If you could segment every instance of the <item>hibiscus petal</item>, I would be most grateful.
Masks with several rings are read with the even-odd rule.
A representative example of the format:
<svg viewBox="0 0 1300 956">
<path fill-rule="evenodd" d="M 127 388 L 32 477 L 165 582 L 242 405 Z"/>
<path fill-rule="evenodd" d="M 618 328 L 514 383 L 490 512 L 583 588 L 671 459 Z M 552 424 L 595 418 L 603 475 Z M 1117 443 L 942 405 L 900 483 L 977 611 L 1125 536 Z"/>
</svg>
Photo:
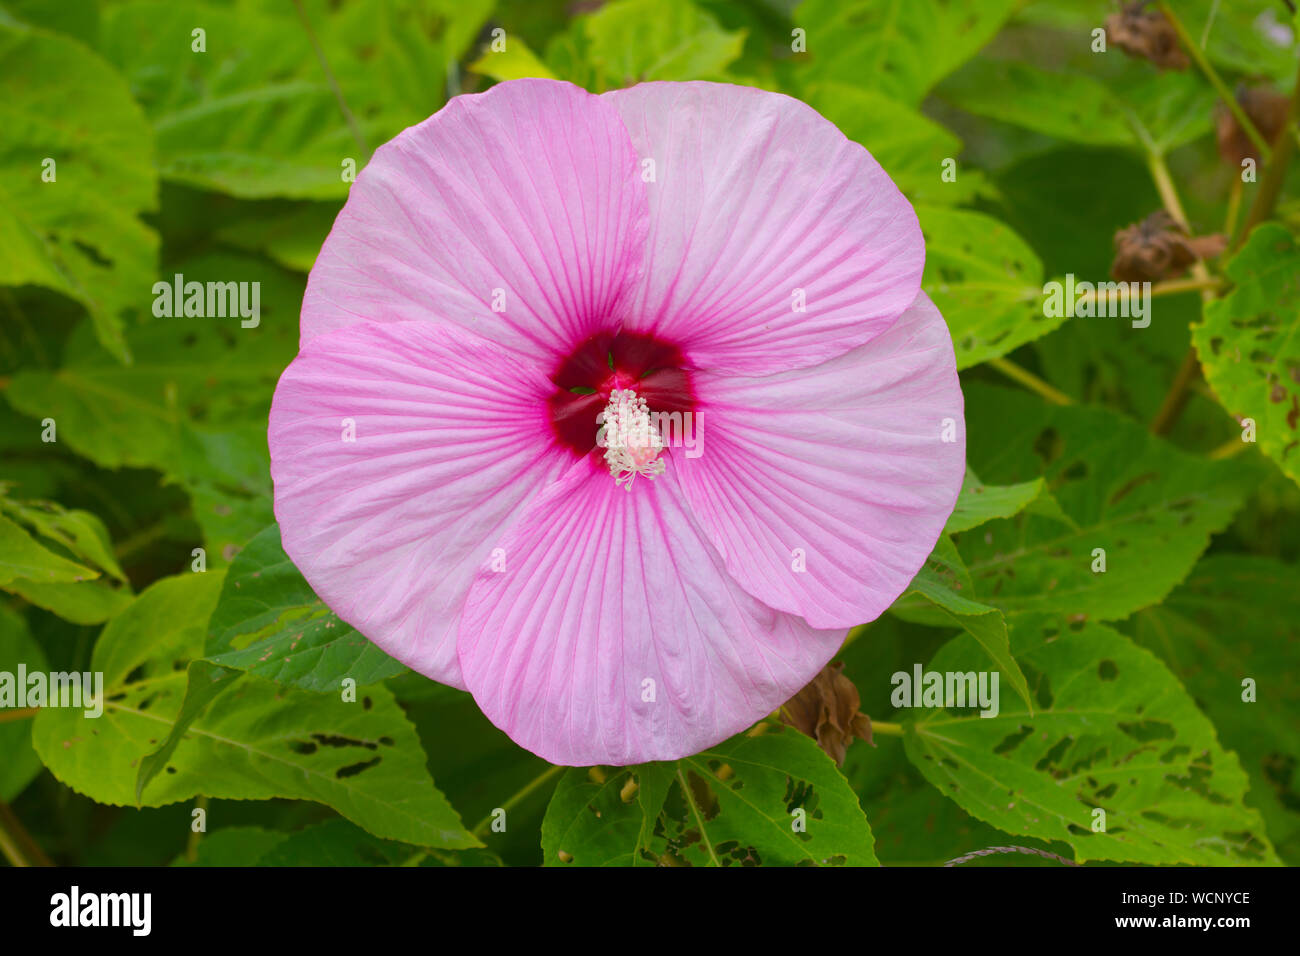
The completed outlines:
<svg viewBox="0 0 1300 956">
<path fill-rule="evenodd" d="M 702 401 L 696 426 L 697 458 L 673 447 L 668 470 L 676 470 L 694 514 L 724 557 L 728 572 L 747 590 L 777 609 L 801 615 L 816 627 L 850 626 L 874 619 L 891 605 L 923 565 L 955 504 L 964 474 L 964 409 L 949 331 L 936 307 L 923 292 L 893 327 L 867 344 L 819 366 L 758 379 L 699 374 L 694 378 Z"/>
<path fill-rule="evenodd" d="M 466 683 L 485 714 L 518 743 L 553 763 L 624 765 L 693 754 L 741 730 L 778 707 L 809 681 L 842 644 L 846 630 L 816 631 L 796 617 L 772 610 L 737 587 L 689 514 L 671 475 L 637 482 L 630 492 L 617 487 L 607 472 L 582 461 L 542 494 L 499 543 L 507 555 L 504 573 L 481 572 L 469 596 L 459 636 L 460 661 Z"/>
<path fill-rule="evenodd" d="M 301 341 L 356 322 L 424 321 L 468 327 L 507 348 L 551 363 L 576 342 L 615 325 L 620 302 L 640 265 L 648 212 L 634 152 L 623 124 L 611 104 L 570 84 L 543 79 L 503 83 L 482 94 L 455 97 L 439 112 L 378 149 L 357 180 L 311 272 L 301 317 Z"/>
<path fill-rule="evenodd" d="M 569 453 L 556 447 L 546 423 L 546 399 L 552 387 L 545 377 L 489 342 L 459 330 L 418 323 L 361 324 L 312 338 L 285 372 L 276 389 L 268 428 L 277 515 L 285 550 L 319 596 L 342 618 L 396 659 L 440 682 L 463 688 L 454 644 L 461 610 L 477 566 L 490 559 L 492 542 L 535 494 L 573 460 Z M 347 441 L 349 422 L 356 440 Z"/>
<path fill-rule="evenodd" d="M 693 82 L 649 83 L 604 94 L 622 116 L 640 157 L 654 161 L 654 182 L 647 185 L 651 215 L 645 271 L 629 314 L 628 328 L 651 332 L 682 347 L 694 366 L 759 375 L 818 363 L 865 342 L 889 327 L 917 295 L 924 263 L 923 240 L 915 212 L 873 158 L 807 105 L 783 95 L 740 86 Z M 806 311 L 796 311 L 798 289 L 806 296 Z"/>
</svg>

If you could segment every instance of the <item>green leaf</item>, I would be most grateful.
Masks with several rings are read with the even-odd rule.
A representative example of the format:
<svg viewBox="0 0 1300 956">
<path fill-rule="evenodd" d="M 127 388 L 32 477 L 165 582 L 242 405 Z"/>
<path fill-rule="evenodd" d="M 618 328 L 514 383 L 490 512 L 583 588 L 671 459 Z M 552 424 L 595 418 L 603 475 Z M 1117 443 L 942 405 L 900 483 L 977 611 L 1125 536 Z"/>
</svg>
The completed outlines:
<svg viewBox="0 0 1300 956">
<path fill-rule="evenodd" d="M 1001 219 L 1010 225 L 1043 259 L 1045 273 L 1052 277 L 1069 273 L 1090 280 L 1107 278 L 1114 256 L 1113 237 L 1117 229 L 1137 220 L 1161 203 L 1143 159 L 1133 149 L 1093 148 L 1073 144 L 1044 152 L 1041 147 L 993 173 L 994 184 L 1003 200 L 997 211 Z M 1129 337 L 1130 348 L 1137 347 L 1138 336 Z"/>
<path fill-rule="evenodd" d="M 221 241 L 247 251 L 264 254 L 283 267 L 301 273 L 309 272 L 341 208 L 337 203 L 312 202 L 296 204 L 289 210 L 275 208 L 228 225 L 217 230 L 216 237 Z"/>
<path fill-rule="evenodd" d="M 379 839 L 345 820 L 328 820 L 291 834 L 279 841 L 255 862 L 260 866 L 284 867 L 307 866 L 332 867 L 389 866 L 397 865 L 412 857 L 416 851 L 412 847 L 391 841 Z"/>
<path fill-rule="evenodd" d="M 687 0 L 614 0 L 582 20 L 587 45 L 586 56 L 602 81 L 602 88 L 619 87 L 650 80 L 724 79 L 726 67 L 740 55 L 744 44 L 745 31 L 724 31 L 715 19 Z"/>
<path fill-rule="evenodd" d="M 1024 62 L 978 58 L 967 65 L 944 86 L 940 94 L 963 109 L 977 115 L 1017 125 L 1061 140 L 1097 145 L 1129 145 L 1135 142 L 1135 135 L 1121 108 L 1104 84 L 1083 73 L 1071 72 L 1050 73 Z"/>
<path fill-rule="evenodd" d="M 40 771 L 41 763 L 31 745 L 31 719 L 0 720 L 0 754 L 4 755 L 0 763 L 0 801 L 10 802 L 24 790 Z M 31 636 L 22 616 L 0 605 L 0 672 L 16 675 L 19 664 L 25 665 L 27 673 L 48 673 L 49 667 L 44 652 Z"/>
<path fill-rule="evenodd" d="M 519 37 L 507 37 L 506 48 L 498 53 L 488 48 L 475 62 L 469 64 L 468 69 L 499 81 L 505 81 L 531 77 L 555 79 L 556 75 L 552 71 Z"/>
<path fill-rule="evenodd" d="M 1103 624 L 1072 624 L 1064 628 L 1047 618 L 1025 618 L 1013 624 L 1012 649 L 1029 671 L 1038 707 L 1032 717 L 1020 703 L 1008 700 L 995 717 L 982 717 L 968 710 L 926 709 L 907 724 L 905 742 L 909 757 L 930 782 L 974 816 L 1012 834 L 1061 841 L 1072 847 L 1077 861 L 1106 860 L 1137 863 L 1218 865 L 1278 862 L 1257 813 L 1242 803 L 1248 781 L 1235 755 L 1221 748 L 1211 725 L 1173 675 L 1153 656 Z M 983 652 L 964 636 L 945 646 L 928 665 L 931 672 L 965 673 L 979 668 Z M 1105 832 L 1094 832 L 1094 807 L 1105 811 Z"/>
<path fill-rule="evenodd" d="M 416 729 L 440 788 L 467 821 L 486 821 L 487 827 L 474 827 L 494 853 L 515 863 L 532 866 L 542 862 L 538 833 L 555 784 L 550 764 L 519 746 L 489 720 L 469 693 L 435 682 L 411 670 L 403 675 L 386 681 Z M 508 810 L 505 830 L 494 829 L 498 807 Z"/>
<path fill-rule="evenodd" d="M 885 94 L 910 105 L 917 105 L 937 82 L 965 62 L 990 40 L 1018 5 L 1018 0 L 807 0 L 795 10 L 794 24 L 807 30 L 808 68 L 813 77 L 862 84 L 864 79 Z"/>
<path fill-rule="evenodd" d="M 971 466 L 988 479 L 1006 484 L 1044 477 L 1072 526 L 1028 512 L 957 535 L 958 547 L 972 577 L 977 598 L 1012 615 L 1035 611 L 1084 616 L 1094 620 L 1116 620 L 1159 601 L 1188 573 L 1208 544 L 1211 533 L 1224 529 L 1240 505 L 1250 478 L 1232 463 L 1208 461 L 1186 455 L 1130 421 L 1098 408 L 1049 406 L 1023 392 L 972 384 L 965 389 Z"/>
<path fill-rule="evenodd" d="M 0 107 L 0 128 L 5 129 L 0 162 L 0 285 L 32 284 L 55 290 L 81 303 L 89 312 L 98 341 L 120 362 L 130 359 L 123 335 L 123 315 L 139 309 L 141 290 L 149 288 L 159 241 L 138 217 L 156 208 L 157 179 L 153 163 L 153 135 L 122 77 L 100 58 L 74 40 L 24 27 L 0 14 L 0 85 L 6 92 Z"/>
<path fill-rule="evenodd" d="M 189 494 L 194 518 L 202 529 L 208 567 L 231 561 L 242 546 L 274 520 L 266 421 L 262 419 L 215 430 L 182 425 L 179 431 L 179 452 L 168 468 L 168 480 L 183 487 Z"/>
<path fill-rule="evenodd" d="M 545 865 L 570 864 L 580 866 L 650 866 L 659 862 L 652 849 L 654 831 L 676 771 L 675 763 L 650 763 L 632 767 L 589 771 L 585 768 L 571 768 L 563 775 L 548 805 L 542 825 L 541 839 Z"/>
<path fill-rule="evenodd" d="M 972 470 L 968 468 L 955 508 L 944 529 L 944 534 L 948 535 L 971 529 L 994 519 L 1011 517 L 1031 508 L 1037 513 L 1058 517 L 1065 522 L 1070 523 L 1041 477 L 1027 482 L 1003 486 L 985 485 Z"/>
<path fill-rule="evenodd" d="M 29 25 L 54 32 L 67 34 L 91 46 L 95 44 L 99 28 L 99 12 L 97 0 L 62 0 L 54 5 L 43 0 L 4 0 L 1 7 Z"/>
<path fill-rule="evenodd" d="M 25 530 L 7 517 L 0 515 L 0 586 L 11 587 L 17 582 L 32 581 L 44 583 L 62 583 L 89 580 L 98 576 L 94 570 L 66 559 L 42 546 Z"/>
<path fill-rule="evenodd" d="M 979 212 L 934 206 L 918 206 L 917 211 L 925 238 L 927 255 L 922 286 L 942 312 L 952 334 L 958 369 L 963 369 L 1002 355 L 1059 327 L 1066 316 L 1047 317 L 1043 304 L 1043 266 L 1034 251 L 1007 225 Z"/>
<path fill-rule="evenodd" d="M 243 674 L 237 670 L 218 666 L 206 661 L 193 661 L 189 666 L 184 697 L 167 736 L 159 747 L 139 759 L 134 792 L 136 805 L 141 806 L 145 788 L 167 765 L 180 742 L 195 720 L 206 710 L 208 705 Z"/>
<path fill-rule="evenodd" d="M 202 419 L 203 428 L 214 429 L 250 421 L 265 422 L 273 385 L 296 353 L 302 281 L 265 264 L 240 256 L 212 255 L 178 265 L 184 282 L 259 282 L 259 325 L 245 328 L 240 317 L 163 317 L 131 332 L 129 339 L 136 360 L 129 369 L 111 361 L 95 347 L 88 329 L 79 326 L 68 339 L 62 367 L 56 371 L 24 370 L 14 376 L 5 395 L 17 410 L 37 418 L 54 417 L 59 441 L 108 469 L 125 466 L 171 469 L 181 456 L 182 428 Z"/>
<path fill-rule="evenodd" d="M 0 486 L 0 511 L 16 521 L 27 526 L 36 534 L 61 545 L 76 559 L 102 571 L 119 582 L 126 582 L 126 577 L 113 553 L 111 541 L 103 522 L 95 515 L 84 510 L 67 509 L 51 501 L 16 501 L 3 496 L 4 489 Z"/>
<path fill-rule="evenodd" d="M 1026 678 L 1010 651 L 1007 627 L 1003 613 L 995 607 L 970 599 L 974 589 L 968 572 L 950 537 L 941 536 L 931 556 L 903 595 L 890 610 L 903 620 L 934 626 L 961 628 L 975 638 L 1016 691 L 1032 709 Z"/>
<path fill-rule="evenodd" d="M 500 866 L 500 860 L 484 850 L 446 851 L 431 849 L 426 854 L 409 845 L 377 838 L 347 821 L 334 819 L 303 828 L 278 840 L 261 856 L 243 860 L 241 864 L 274 867 L 361 867 L 410 865 L 418 856 L 421 866 Z"/>
<path fill-rule="evenodd" d="M 832 761 L 809 737 L 777 725 L 756 736 L 740 735 L 699 754 L 671 763 L 650 764 L 616 770 L 569 771 L 557 789 L 543 826 L 544 865 L 599 865 L 657 863 L 664 865 L 877 865 L 869 826 L 854 794 Z"/>
<path fill-rule="evenodd" d="M 281 843 L 288 839 L 288 834 L 255 826 L 232 826 L 219 829 L 204 835 L 195 849 L 195 859 L 191 861 L 182 855 L 172 862 L 171 866 L 227 867 L 252 865 Z"/>
<path fill-rule="evenodd" d="M 1134 123 L 1140 142 L 1155 153 L 1163 155 L 1210 132 L 1213 122 L 1216 93 L 1195 71 L 1151 71 L 1146 63 L 1130 62 L 1128 70 L 1113 84 L 1115 98 Z"/>
<path fill-rule="evenodd" d="M 0 587 L 75 624 L 97 624 L 120 612 L 131 600 L 131 589 L 112 554 L 106 531 L 97 517 L 85 511 L 70 511 L 52 502 L 17 502 L 4 496 L 4 486 L 0 484 Z"/>
<path fill-rule="evenodd" d="M 955 160 L 964 147 L 959 138 L 912 107 L 897 102 L 878 92 L 841 82 L 829 81 L 813 84 L 803 92 L 804 100 L 837 125 L 845 135 L 865 147 L 912 202 L 945 205 L 965 203 L 991 191 L 982 174 L 976 169 L 957 168 L 954 182 L 943 181 L 944 161 Z"/>
<path fill-rule="evenodd" d="M 443 106 L 444 51 L 426 41 L 430 26 L 420 5 L 369 0 L 345 5 L 307 4 L 307 14 L 365 145 L 358 145 L 298 15 L 290 3 L 238 9 L 183 0 L 137 0 L 105 9 L 101 47 L 127 76 L 154 127 L 163 178 L 246 198 L 325 198 L 346 196 L 350 184 L 342 178 L 344 159 L 353 159 L 358 170 L 372 149 Z M 205 30 L 203 52 L 193 50 L 195 29 Z"/>
<path fill-rule="evenodd" d="M 479 845 L 428 776 L 425 755 L 412 728 L 389 691 L 380 686 L 365 689 L 356 701 L 314 694 L 244 675 L 218 696 L 184 731 L 163 771 L 144 789 L 142 806 L 163 806 L 203 794 L 220 799 L 305 799 L 325 804 L 378 837 L 432 847 L 461 848 Z M 216 604 L 223 574 L 209 572 L 162 579 L 143 592 L 133 605 L 107 625 L 95 647 L 91 668 L 104 674 L 105 708 L 102 719 L 87 718 L 79 711 L 44 707 L 33 726 L 33 744 L 46 766 L 61 782 L 103 804 L 135 805 L 136 766 L 143 757 L 159 748 L 177 724 L 186 691 L 186 664 L 202 653 L 203 621 Z"/>
<path fill-rule="evenodd" d="M 936 866 L 975 850 L 1007 844 L 1007 835 L 973 817 L 934 788 L 908 760 L 902 740 L 892 740 L 881 737 L 876 748 L 852 746 L 848 751 L 843 773 L 860 798 L 864 811 L 872 823 L 876 853 L 884 866 Z M 1018 866 L 1061 866 L 1060 862 L 1016 853 L 992 855 L 978 860 L 985 865 Z M 1069 847 L 1017 836 L 1015 843 L 1069 855 Z"/>
<path fill-rule="evenodd" d="M 1295 670 L 1300 599 L 1295 566 L 1260 556 L 1222 554 L 1205 557 L 1190 577 L 1159 606 L 1143 611 L 1132 620 L 1135 640 L 1158 656 L 1179 676 L 1213 723 L 1224 745 L 1238 753 L 1252 784 L 1245 802 L 1261 812 L 1271 839 L 1285 863 L 1300 865 L 1300 691 L 1300 679 Z M 1254 700 L 1245 700 L 1244 680 L 1254 680 Z"/>
<path fill-rule="evenodd" d="M 1286 9 L 1268 0 L 1235 0 L 1231 3 L 1213 0 L 1181 0 L 1177 7 L 1178 14 L 1193 37 L 1205 37 L 1204 46 L 1207 57 L 1214 64 L 1248 76 L 1267 76 L 1276 82 L 1290 83 L 1296 72 L 1295 32 L 1288 23 Z"/>
<path fill-rule="evenodd" d="M 1229 412 L 1240 419 L 1253 419 L 1257 443 L 1287 475 L 1300 484 L 1300 245 L 1285 227 L 1268 222 L 1256 229 L 1225 270 L 1237 285 L 1230 294 L 1205 306 L 1203 323 L 1194 327 L 1193 340 L 1208 382 Z"/>
<path fill-rule="evenodd" d="M 228 572 L 219 601 L 210 621 L 205 653 L 214 663 L 243 670 L 311 691 L 338 693 L 344 679 L 353 679 L 360 687 L 403 673 L 406 669 L 349 625 L 345 624 L 318 598 L 282 549 L 278 525 L 273 525 L 260 532 L 235 559 Z"/>
</svg>

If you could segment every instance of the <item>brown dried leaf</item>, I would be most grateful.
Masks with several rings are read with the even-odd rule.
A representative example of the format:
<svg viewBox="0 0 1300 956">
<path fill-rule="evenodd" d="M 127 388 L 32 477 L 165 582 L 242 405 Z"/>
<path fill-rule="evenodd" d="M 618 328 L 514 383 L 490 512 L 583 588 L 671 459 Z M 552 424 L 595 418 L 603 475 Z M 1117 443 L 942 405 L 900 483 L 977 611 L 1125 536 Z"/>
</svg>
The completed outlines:
<svg viewBox="0 0 1300 956">
<path fill-rule="evenodd" d="M 806 686 L 783 706 L 780 712 L 781 722 L 791 726 L 815 739 L 819 745 L 838 765 L 842 765 L 849 743 L 855 738 L 862 739 L 873 745 L 870 718 L 860 711 L 860 697 L 855 685 L 842 674 L 842 661 L 829 664 Z"/>
</svg>

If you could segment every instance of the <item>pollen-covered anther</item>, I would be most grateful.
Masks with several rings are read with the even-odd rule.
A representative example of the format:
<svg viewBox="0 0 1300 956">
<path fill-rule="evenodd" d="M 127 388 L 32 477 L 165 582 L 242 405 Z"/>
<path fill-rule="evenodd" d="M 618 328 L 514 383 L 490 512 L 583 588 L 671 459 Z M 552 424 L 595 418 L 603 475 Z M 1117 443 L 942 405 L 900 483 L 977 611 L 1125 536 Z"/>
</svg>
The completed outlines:
<svg viewBox="0 0 1300 956">
<path fill-rule="evenodd" d="M 665 472 L 666 463 L 660 456 L 665 443 L 656 425 L 655 417 L 648 408 L 645 400 L 630 389 L 615 389 L 610 394 L 610 399 L 602 415 L 606 463 L 617 484 L 629 492 L 638 474 L 652 479 Z"/>
</svg>

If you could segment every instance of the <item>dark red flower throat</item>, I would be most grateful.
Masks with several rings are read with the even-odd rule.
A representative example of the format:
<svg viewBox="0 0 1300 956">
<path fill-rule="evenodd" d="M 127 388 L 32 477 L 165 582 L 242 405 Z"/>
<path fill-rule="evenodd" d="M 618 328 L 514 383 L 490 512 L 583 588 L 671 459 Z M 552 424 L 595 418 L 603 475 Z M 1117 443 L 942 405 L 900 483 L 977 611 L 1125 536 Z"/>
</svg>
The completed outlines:
<svg viewBox="0 0 1300 956">
<path fill-rule="evenodd" d="M 680 349 L 649 334 L 622 331 L 617 333 L 601 333 L 582 342 L 564 359 L 550 377 L 556 388 L 549 400 L 551 424 L 558 441 L 581 458 L 596 448 L 597 416 L 606 408 L 612 391 L 631 389 L 656 413 L 692 412 L 696 404 L 689 373 Z"/>
</svg>

